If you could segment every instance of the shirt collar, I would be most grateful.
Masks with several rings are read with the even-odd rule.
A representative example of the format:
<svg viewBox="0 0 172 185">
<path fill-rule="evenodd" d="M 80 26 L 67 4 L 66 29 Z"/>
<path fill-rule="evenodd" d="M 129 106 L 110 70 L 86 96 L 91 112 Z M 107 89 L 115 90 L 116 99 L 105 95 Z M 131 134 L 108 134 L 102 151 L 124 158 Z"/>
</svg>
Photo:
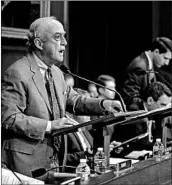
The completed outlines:
<svg viewBox="0 0 172 185">
<path fill-rule="evenodd" d="M 39 59 L 37 55 L 33 52 L 33 54 L 37 63 L 39 67 L 40 69 L 41 67 L 41 69 L 46 71 L 48 68 L 48 67 L 44 62 Z"/>
<path fill-rule="evenodd" d="M 143 101 L 143 106 L 146 111 L 148 111 L 148 110 L 144 102 Z"/>
<path fill-rule="evenodd" d="M 151 70 L 153 66 L 152 65 L 152 61 L 147 51 L 145 51 L 145 54 L 147 58 L 149 63 L 149 67 L 150 69 L 148 70 Z"/>
</svg>

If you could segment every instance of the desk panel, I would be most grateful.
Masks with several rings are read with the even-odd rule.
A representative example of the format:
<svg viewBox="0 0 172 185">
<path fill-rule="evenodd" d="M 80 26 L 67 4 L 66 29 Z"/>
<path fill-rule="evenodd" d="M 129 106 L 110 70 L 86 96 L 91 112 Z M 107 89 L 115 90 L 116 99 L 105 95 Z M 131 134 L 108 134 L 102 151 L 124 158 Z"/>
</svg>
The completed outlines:
<svg viewBox="0 0 172 185">
<path fill-rule="evenodd" d="M 150 185 L 167 185 L 172 184 L 172 164 L 171 157 L 169 158 L 164 160 L 160 162 L 156 162 L 153 158 L 143 161 L 141 161 L 133 165 L 134 169 L 130 172 L 121 176 L 117 177 L 112 171 L 104 174 L 97 177 L 91 178 L 90 180 L 80 183 L 83 185 L 93 185 L 97 184 L 110 185 L 136 185 L 141 184 Z"/>
</svg>

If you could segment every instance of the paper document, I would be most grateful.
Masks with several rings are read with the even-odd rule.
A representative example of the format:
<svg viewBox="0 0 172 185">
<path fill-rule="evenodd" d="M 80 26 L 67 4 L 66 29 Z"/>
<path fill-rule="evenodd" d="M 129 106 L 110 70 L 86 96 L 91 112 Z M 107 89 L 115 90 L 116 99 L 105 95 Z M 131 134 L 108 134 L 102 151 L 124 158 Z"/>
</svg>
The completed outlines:
<svg viewBox="0 0 172 185">
<path fill-rule="evenodd" d="M 112 165 L 125 161 L 129 160 L 128 159 L 120 158 L 110 158 L 110 165 Z M 132 164 L 139 162 L 139 160 L 132 160 Z"/>
<path fill-rule="evenodd" d="M 137 159 L 140 157 L 141 157 L 147 154 L 152 155 L 152 151 L 143 150 L 141 151 L 134 151 L 129 154 L 126 156 L 125 155 L 126 158 Z"/>
<path fill-rule="evenodd" d="M 1 184 L 4 185 L 21 184 L 21 183 L 18 178 L 14 175 L 12 171 L 11 171 L 7 169 L 2 168 L 1 175 Z M 26 182 L 29 184 L 44 184 L 44 181 L 39 180 L 26 176 L 22 174 L 20 174 L 16 172 L 14 172 L 21 180 L 21 181 Z"/>
</svg>

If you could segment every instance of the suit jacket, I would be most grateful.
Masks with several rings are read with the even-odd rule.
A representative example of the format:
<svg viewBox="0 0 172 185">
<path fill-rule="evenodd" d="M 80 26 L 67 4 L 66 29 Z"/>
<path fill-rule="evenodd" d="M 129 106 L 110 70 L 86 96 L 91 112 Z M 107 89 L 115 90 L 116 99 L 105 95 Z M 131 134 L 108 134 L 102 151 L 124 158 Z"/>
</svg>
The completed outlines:
<svg viewBox="0 0 172 185">
<path fill-rule="evenodd" d="M 165 71 L 162 71 L 162 70 L 158 68 L 152 63 L 152 69 L 158 72 L 158 74 L 150 73 L 149 73 L 146 75 L 145 76 L 142 72 L 146 70 L 149 70 L 149 64 L 148 59 L 145 53 L 142 53 L 142 54 L 134 59 L 129 65 L 126 72 L 126 75 L 122 92 L 122 94 L 128 110 L 139 110 L 143 109 L 142 104 L 142 96 L 145 90 L 145 89 L 148 85 L 150 83 L 156 80 L 166 84 L 172 91 L 172 75 Z"/>
<path fill-rule="evenodd" d="M 67 136 L 67 146 L 66 157 L 67 159 L 65 164 L 63 165 L 77 167 L 79 165 L 80 161 L 80 159 L 87 158 L 87 156 L 84 150 L 80 140 L 77 134 L 77 133 L 73 132 L 75 133 L 69 133 Z M 93 144 L 93 139 L 89 132 L 86 130 L 82 131 L 82 132 L 87 140 L 87 141 L 90 145 L 92 150 Z M 63 171 L 68 172 L 73 172 L 75 173 L 76 168 L 72 168 L 64 167 Z M 64 152 L 62 152 L 63 157 L 64 156 Z M 60 151 L 64 151 L 64 148 L 63 149 Z M 65 145 L 62 145 L 63 148 Z M 63 163 L 59 164 L 62 165 L 62 164 Z M 62 160 L 61 161 L 62 163 Z"/>
<path fill-rule="evenodd" d="M 49 102 L 47 93 L 40 71 L 33 55 L 29 53 L 28 55 L 17 61 L 7 69 L 2 78 L 2 99 L 1 103 L 2 123 L 3 140 L 2 149 L 2 161 L 15 171 L 32 177 L 31 171 L 41 168 L 50 168 L 50 159 L 53 154 L 53 146 L 52 137 L 50 134 L 46 134 L 47 121 L 52 119 L 52 111 Z M 52 73 L 55 84 L 55 90 L 59 104 L 60 117 L 65 116 L 65 110 L 78 114 L 83 113 L 87 114 L 91 113 L 96 114 L 102 114 L 102 110 L 100 106 L 100 99 L 94 99 L 83 98 L 71 88 L 68 88 L 66 84 L 62 73 L 59 68 L 54 65 L 52 68 Z"/>
</svg>

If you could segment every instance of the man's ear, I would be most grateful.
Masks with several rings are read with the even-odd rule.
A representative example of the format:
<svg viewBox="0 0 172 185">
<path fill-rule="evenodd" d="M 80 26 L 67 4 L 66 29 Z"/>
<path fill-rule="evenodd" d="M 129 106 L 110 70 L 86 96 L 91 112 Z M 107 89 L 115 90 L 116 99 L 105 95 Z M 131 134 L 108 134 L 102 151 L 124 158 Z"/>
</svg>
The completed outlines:
<svg viewBox="0 0 172 185">
<path fill-rule="evenodd" d="M 35 46 L 39 49 L 42 50 L 43 50 L 43 44 L 39 38 L 35 38 L 34 41 Z"/>
<path fill-rule="evenodd" d="M 154 103 L 154 99 L 152 97 L 148 97 L 147 99 L 147 103 L 148 105 L 152 105 Z"/>
<path fill-rule="evenodd" d="M 155 55 L 158 54 L 159 54 L 159 49 L 156 49 L 153 51 Z"/>
</svg>

